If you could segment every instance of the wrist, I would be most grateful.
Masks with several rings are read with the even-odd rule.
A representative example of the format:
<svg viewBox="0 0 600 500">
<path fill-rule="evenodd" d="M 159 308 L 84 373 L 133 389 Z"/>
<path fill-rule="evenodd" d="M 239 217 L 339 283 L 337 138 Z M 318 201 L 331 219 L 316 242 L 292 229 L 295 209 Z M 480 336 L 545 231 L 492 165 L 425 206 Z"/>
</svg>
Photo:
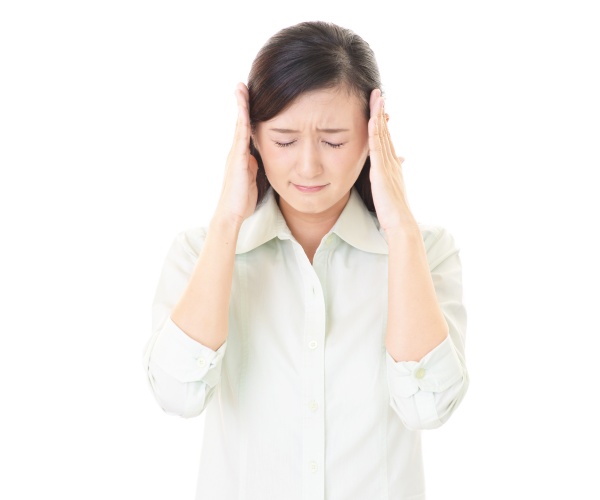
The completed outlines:
<svg viewBox="0 0 600 500">
<path fill-rule="evenodd" d="M 209 232 L 210 232 L 237 239 L 243 220 L 237 217 L 229 216 L 216 211 L 209 223 Z"/>
<path fill-rule="evenodd" d="M 382 224 L 382 228 L 387 237 L 396 237 L 394 236 L 404 237 L 408 235 L 414 235 L 416 234 L 420 236 L 420 229 L 412 213 L 408 210 L 403 210 L 390 220 L 388 224 Z"/>
<path fill-rule="evenodd" d="M 399 217 L 398 217 L 394 223 L 382 228 L 388 241 L 398 240 L 399 241 L 407 241 L 415 238 L 420 239 L 422 238 L 420 227 L 414 218 L 411 213 L 406 213 Z"/>
</svg>

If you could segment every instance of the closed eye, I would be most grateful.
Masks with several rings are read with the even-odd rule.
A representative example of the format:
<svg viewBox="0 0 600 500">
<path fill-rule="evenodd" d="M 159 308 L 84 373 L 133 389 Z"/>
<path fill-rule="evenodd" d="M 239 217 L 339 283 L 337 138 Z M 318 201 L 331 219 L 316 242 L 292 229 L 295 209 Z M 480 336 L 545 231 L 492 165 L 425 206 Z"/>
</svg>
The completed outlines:
<svg viewBox="0 0 600 500">
<path fill-rule="evenodd" d="M 296 140 L 285 143 L 274 141 L 275 145 L 278 147 L 283 148 L 288 147 L 294 144 L 297 141 L 294 141 Z M 340 148 L 345 144 L 343 143 L 331 143 L 327 141 L 323 141 L 324 143 L 334 149 Z"/>
</svg>

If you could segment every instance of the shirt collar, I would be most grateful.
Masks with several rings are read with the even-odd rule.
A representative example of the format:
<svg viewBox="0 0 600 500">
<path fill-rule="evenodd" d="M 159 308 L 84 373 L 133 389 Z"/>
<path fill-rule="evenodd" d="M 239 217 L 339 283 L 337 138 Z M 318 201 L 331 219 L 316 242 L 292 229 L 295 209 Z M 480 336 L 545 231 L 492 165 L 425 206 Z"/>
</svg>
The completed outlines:
<svg viewBox="0 0 600 500">
<path fill-rule="evenodd" d="M 283 239 L 290 239 L 292 235 L 278 206 L 273 189 L 269 188 L 263 199 L 257 207 L 254 213 L 243 222 L 238 237 L 236 248 L 236 254 L 240 254 L 248 252 L 260 246 L 276 237 Z"/>
<path fill-rule="evenodd" d="M 358 192 L 353 187 L 349 200 L 337 221 L 331 231 L 336 234 L 347 243 L 356 248 L 365 252 L 381 254 L 388 254 L 388 245 L 382 233 L 376 216 L 368 210 Z"/>
<path fill-rule="evenodd" d="M 358 249 L 366 252 L 384 254 L 388 254 L 388 245 L 381 231 L 376 216 L 369 212 L 357 191 L 353 188 L 347 203 L 330 233 L 334 233 L 345 242 Z M 246 253 L 277 237 L 281 239 L 291 239 L 292 235 L 278 206 L 273 189 L 269 188 L 264 198 L 251 216 L 245 220 L 240 230 L 236 247 L 236 254 Z"/>
</svg>

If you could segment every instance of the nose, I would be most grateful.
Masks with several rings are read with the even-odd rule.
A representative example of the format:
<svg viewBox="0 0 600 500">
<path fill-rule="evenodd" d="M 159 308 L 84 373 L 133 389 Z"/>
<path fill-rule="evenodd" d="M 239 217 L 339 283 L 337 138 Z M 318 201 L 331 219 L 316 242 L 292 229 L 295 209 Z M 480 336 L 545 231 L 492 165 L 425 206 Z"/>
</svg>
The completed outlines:
<svg viewBox="0 0 600 500">
<path fill-rule="evenodd" d="M 310 141 L 306 141 L 299 150 L 299 155 L 296 164 L 296 170 L 300 177 L 304 179 L 313 179 L 323 173 L 323 168 L 320 155 L 316 145 Z"/>
</svg>

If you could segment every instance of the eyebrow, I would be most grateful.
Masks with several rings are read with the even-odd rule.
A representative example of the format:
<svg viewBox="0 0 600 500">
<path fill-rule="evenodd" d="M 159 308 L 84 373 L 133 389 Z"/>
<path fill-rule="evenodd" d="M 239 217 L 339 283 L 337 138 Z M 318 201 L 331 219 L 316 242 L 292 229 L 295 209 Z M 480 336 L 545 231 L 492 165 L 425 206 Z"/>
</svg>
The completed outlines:
<svg viewBox="0 0 600 500">
<path fill-rule="evenodd" d="M 350 129 L 336 128 L 330 128 L 322 129 L 318 128 L 317 131 L 320 132 L 331 133 L 335 133 L 348 132 L 349 130 Z M 268 130 L 275 132 L 288 134 L 291 133 L 300 133 L 298 132 L 300 131 L 296 130 L 281 128 L 271 128 Z"/>
</svg>

